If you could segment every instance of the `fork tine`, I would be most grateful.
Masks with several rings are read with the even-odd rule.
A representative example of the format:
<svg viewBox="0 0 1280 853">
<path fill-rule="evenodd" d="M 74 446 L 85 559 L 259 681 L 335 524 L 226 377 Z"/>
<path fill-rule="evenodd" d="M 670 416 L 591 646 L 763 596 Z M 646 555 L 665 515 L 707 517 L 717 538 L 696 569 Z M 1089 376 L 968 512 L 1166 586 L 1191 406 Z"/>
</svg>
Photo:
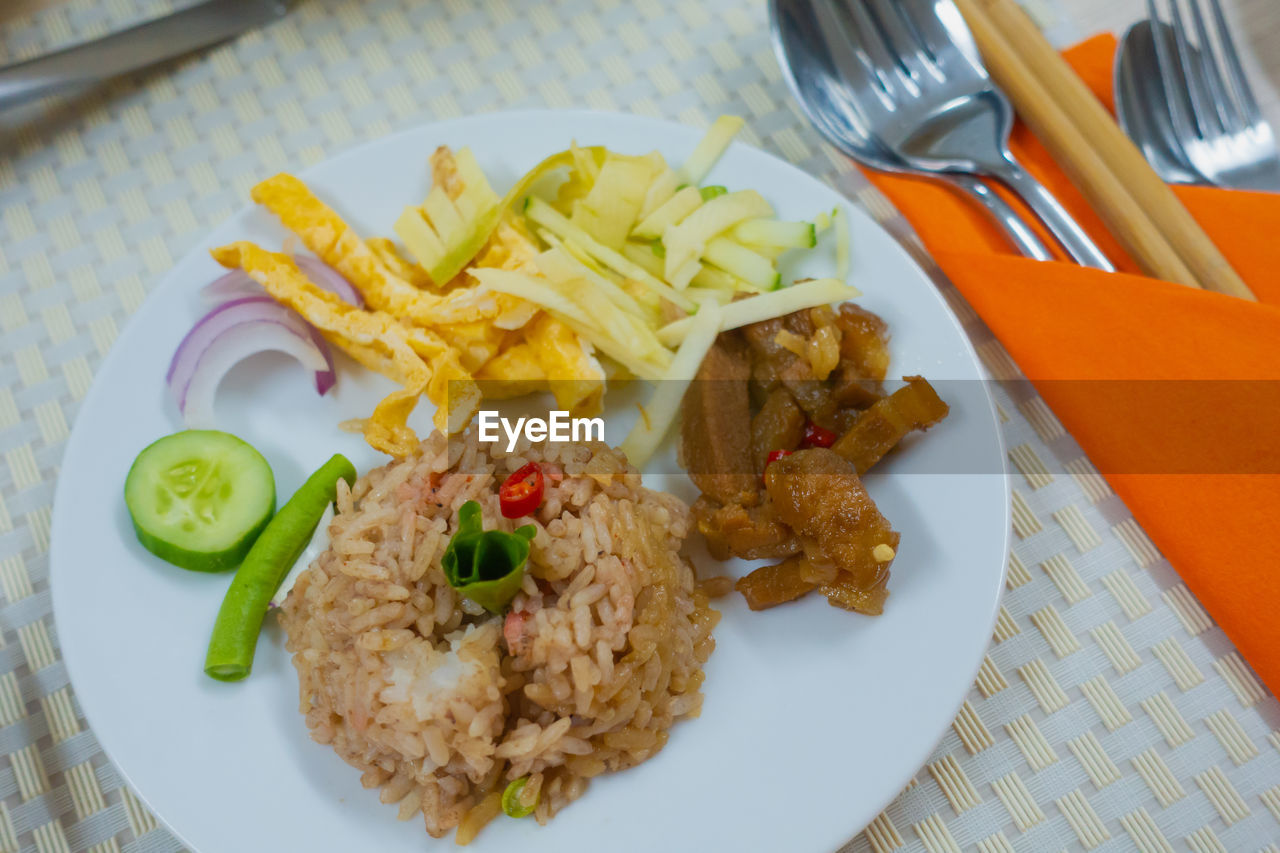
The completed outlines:
<svg viewBox="0 0 1280 853">
<path fill-rule="evenodd" d="M 871 14 L 863 0 L 846 0 L 842 4 L 846 13 L 851 38 L 864 53 L 876 75 L 890 95 L 898 98 L 904 90 L 911 98 L 920 94 L 920 88 L 896 55 L 885 34 Z"/>
<path fill-rule="evenodd" d="M 829 0 L 813 0 L 810 4 L 821 41 L 838 75 L 855 91 L 867 89 L 874 97 L 857 98 L 857 108 L 869 123 L 876 124 L 878 117 L 892 112 L 895 107 L 894 100 L 871 60 L 862 47 L 850 34 L 847 23 Z"/>
<path fill-rule="evenodd" d="M 1208 138 L 1218 135 L 1223 128 L 1212 105 L 1212 99 L 1206 79 L 1203 58 L 1193 55 L 1192 48 L 1182 14 L 1180 0 L 1170 0 L 1169 4 L 1175 40 L 1175 52 L 1185 80 L 1187 84 L 1187 92 L 1191 101 L 1193 118 L 1203 137 Z"/>
<path fill-rule="evenodd" d="M 987 77 L 986 71 L 966 26 L 954 26 L 963 23 L 963 18 L 952 0 L 898 0 L 894 4 L 908 23 L 923 46 L 925 53 L 940 70 L 947 74 L 961 72 Z M 964 69 L 957 68 L 952 59 L 963 61 Z"/>
<path fill-rule="evenodd" d="M 1262 114 L 1254 97 L 1252 89 L 1244 72 L 1234 40 L 1227 25 L 1223 9 L 1219 0 L 1209 0 L 1213 15 L 1224 62 L 1231 88 L 1235 95 L 1237 104 L 1241 108 L 1248 123 L 1256 123 L 1263 120 Z"/>
<path fill-rule="evenodd" d="M 1156 56 L 1158 70 L 1176 137 L 1183 139 L 1197 137 L 1199 133 L 1184 97 L 1187 86 L 1165 37 L 1166 26 L 1160 17 L 1154 0 L 1146 0 L 1149 25 Z"/>
<path fill-rule="evenodd" d="M 870 13 L 881 31 L 890 49 L 906 73 L 919 84 L 923 85 L 922 79 L 925 74 L 940 79 L 940 73 L 926 49 L 922 38 L 896 0 L 868 0 Z"/>
<path fill-rule="evenodd" d="M 814 108 L 807 99 L 800 97 L 799 104 L 818 130 L 839 148 L 847 153 L 852 149 L 860 149 L 869 146 L 865 115 L 853 108 L 847 84 L 834 82 L 841 78 L 811 0 L 772 0 L 773 9 L 778 18 L 798 34 L 807 56 L 813 60 L 813 64 L 789 62 L 791 45 L 782 45 L 789 58 L 783 61 L 784 72 L 790 72 L 798 92 L 810 86 L 821 107 Z"/>
<path fill-rule="evenodd" d="M 1198 0 L 1189 0 L 1192 19 L 1196 31 L 1200 55 L 1200 65 L 1207 83 L 1210 103 L 1224 129 L 1234 130 L 1239 129 L 1242 125 L 1240 116 L 1229 96 L 1209 33 Z"/>
</svg>

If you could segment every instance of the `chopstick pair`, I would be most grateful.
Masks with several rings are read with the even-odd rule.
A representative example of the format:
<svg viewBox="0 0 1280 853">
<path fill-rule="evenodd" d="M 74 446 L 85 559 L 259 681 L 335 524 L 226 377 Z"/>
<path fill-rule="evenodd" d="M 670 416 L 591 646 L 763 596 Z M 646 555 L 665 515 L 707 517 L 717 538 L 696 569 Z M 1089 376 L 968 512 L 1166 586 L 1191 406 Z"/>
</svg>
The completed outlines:
<svg viewBox="0 0 1280 853">
<path fill-rule="evenodd" d="M 956 0 L 993 78 L 1013 102 L 1018 113 L 1093 206 L 1120 243 L 1148 275 L 1192 287 L 1203 288 L 1253 301 L 1257 298 L 1171 190 L 1148 165 L 1142 155 L 1015 0 Z"/>
</svg>

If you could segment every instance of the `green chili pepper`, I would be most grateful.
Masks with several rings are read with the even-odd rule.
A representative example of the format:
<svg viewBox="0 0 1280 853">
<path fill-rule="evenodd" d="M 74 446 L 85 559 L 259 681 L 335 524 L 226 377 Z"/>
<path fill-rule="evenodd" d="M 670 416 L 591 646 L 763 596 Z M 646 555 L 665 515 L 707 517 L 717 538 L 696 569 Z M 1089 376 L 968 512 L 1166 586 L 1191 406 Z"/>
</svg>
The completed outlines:
<svg viewBox="0 0 1280 853">
<path fill-rule="evenodd" d="M 536 809 L 538 802 L 537 798 L 532 804 L 526 806 L 521 804 L 520 797 L 525 787 L 529 777 L 524 776 L 510 782 L 504 790 L 501 800 L 502 809 L 507 816 L 514 818 L 522 818 L 532 813 Z"/>
<path fill-rule="evenodd" d="M 530 543 L 536 533 L 535 525 L 525 525 L 510 533 L 497 530 L 484 531 L 480 503 L 468 500 L 459 510 L 459 527 L 448 543 L 442 558 L 442 568 L 450 586 L 491 612 L 498 613 L 519 592 L 530 551 Z"/>
</svg>

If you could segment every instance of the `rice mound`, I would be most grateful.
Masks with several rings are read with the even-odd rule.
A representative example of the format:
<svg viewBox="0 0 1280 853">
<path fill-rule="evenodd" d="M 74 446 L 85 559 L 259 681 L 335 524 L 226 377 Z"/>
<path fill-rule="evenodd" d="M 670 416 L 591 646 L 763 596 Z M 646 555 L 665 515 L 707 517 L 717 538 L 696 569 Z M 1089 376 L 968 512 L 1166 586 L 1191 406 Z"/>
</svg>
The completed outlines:
<svg viewBox="0 0 1280 853">
<path fill-rule="evenodd" d="M 463 844 L 498 810 L 498 795 L 509 781 L 527 775 L 526 795 L 540 792 L 535 817 L 542 823 L 583 793 L 591 776 L 639 764 L 661 749 L 675 720 L 700 714 L 703 665 L 715 646 L 710 632 L 720 616 L 696 587 L 692 568 L 677 552 L 691 525 L 688 506 L 672 495 L 645 489 L 623 455 L 601 443 L 519 445 L 512 454 L 469 435 L 447 440 L 437 432 L 422 443 L 417 454 L 369 472 L 348 489 L 340 482 L 330 547 L 299 578 L 279 613 L 300 680 L 300 707 L 313 738 L 362 771 L 364 787 L 379 788 L 382 802 L 397 804 L 402 821 L 421 813 L 428 833 L 437 838 L 457 826 Z M 528 460 L 542 464 L 547 486 L 522 588 L 504 616 L 490 614 L 449 587 L 440 560 L 465 500 L 480 502 L 486 529 L 511 530 L 530 519 L 506 520 L 499 513 L 498 486 Z"/>
</svg>

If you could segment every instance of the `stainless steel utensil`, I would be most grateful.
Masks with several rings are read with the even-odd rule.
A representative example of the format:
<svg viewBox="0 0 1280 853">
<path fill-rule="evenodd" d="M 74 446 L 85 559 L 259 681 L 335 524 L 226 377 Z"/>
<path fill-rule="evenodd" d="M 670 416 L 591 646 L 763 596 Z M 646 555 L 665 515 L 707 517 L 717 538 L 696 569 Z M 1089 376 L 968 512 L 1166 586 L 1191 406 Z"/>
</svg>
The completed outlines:
<svg viewBox="0 0 1280 853">
<path fill-rule="evenodd" d="M 26 61 L 0 68 L 0 110 L 73 87 L 99 82 L 225 40 L 242 32 L 281 17 L 288 11 L 288 4 L 279 0 L 206 0 L 165 16 L 99 38 Z"/>
<path fill-rule="evenodd" d="M 820 38 L 820 45 L 844 90 L 842 120 L 860 124 L 908 166 L 925 171 L 991 176 L 1007 184 L 1027 202 L 1073 258 L 1083 264 L 1109 270 L 1114 268 L 1057 200 L 1014 160 L 1006 145 L 1014 114 L 1006 98 L 991 84 L 959 10 L 948 0 L 774 0 L 778 7 L 808 6 Z"/>
<path fill-rule="evenodd" d="M 1048 260 L 1053 256 L 1018 213 L 986 183 L 971 175 L 909 165 L 882 142 L 862 118 L 852 101 L 854 90 L 843 78 L 826 44 L 812 3 L 787 0 L 770 0 L 770 14 L 774 49 L 790 89 L 812 124 L 831 144 L 856 161 L 879 171 L 928 177 L 949 183 L 985 208 L 1021 253 L 1038 260 Z"/>
<path fill-rule="evenodd" d="M 1145 74 L 1158 74 L 1166 98 L 1143 103 L 1153 123 L 1168 118 L 1174 140 L 1197 175 L 1219 186 L 1280 192 L 1280 154 L 1273 129 L 1264 119 L 1245 75 L 1219 0 L 1206 0 L 1216 36 L 1211 33 L 1199 0 L 1187 0 L 1197 43 L 1193 45 L 1179 0 L 1169 0 L 1170 24 L 1163 24 L 1155 0 L 1147 0 L 1148 21 L 1155 63 L 1145 65 Z M 1173 36 L 1163 35 L 1166 27 Z"/>
<path fill-rule="evenodd" d="M 1156 71 L 1155 38 L 1161 38 L 1173 49 L 1173 32 L 1167 25 L 1143 20 L 1132 25 L 1123 36 L 1118 47 L 1113 82 L 1116 114 L 1120 125 L 1142 152 L 1144 157 L 1160 177 L 1168 183 L 1191 184 L 1210 184 L 1190 162 L 1177 139 L 1166 102 L 1170 95 L 1166 93 L 1162 79 Z M 1174 97 L 1185 97 L 1185 93 L 1174 93 Z"/>
<path fill-rule="evenodd" d="M 1018 193 L 1078 263 L 1107 270 L 1115 269 L 1053 195 L 1014 159 L 1007 144 L 1014 113 L 1006 97 L 992 85 L 964 19 L 952 0 L 854 0 L 847 5 L 853 34 L 862 34 L 863 66 L 881 70 L 870 82 L 874 89 L 877 82 L 888 98 L 884 100 L 887 141 L 910 163 L 930 163 L 951 169 L 996 177 Z"/>
</svg>

